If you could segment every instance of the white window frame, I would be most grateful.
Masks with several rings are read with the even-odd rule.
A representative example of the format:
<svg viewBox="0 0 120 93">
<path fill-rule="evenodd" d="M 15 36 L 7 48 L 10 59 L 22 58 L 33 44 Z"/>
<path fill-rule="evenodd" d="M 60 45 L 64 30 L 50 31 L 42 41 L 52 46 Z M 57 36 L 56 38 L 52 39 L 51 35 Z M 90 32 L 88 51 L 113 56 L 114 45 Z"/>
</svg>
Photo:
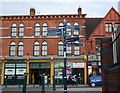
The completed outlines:
<svg viewBox="0 0 120 93">
<path fill-rule="evenodd" d="M 39 37 L 40 35 L 40 25 L 37 23 L 35 26 L 35 34 L 34 32 L 35 37 Z"/>
<path fill-rule="evenodd" d="M 18 47 L 18 56 L 23 56 L 24 54 L 24 44 L 21 42 L 19 42 Z"/>
<path fill-rule="evenodd" d="M 21 24 L 19 26 L 19 32 L 18 36 L 21 37 L 25 36 L 24 35 L 24 26 L 25 25 Z"/>
<path fill-rule="evenodd" d="M 106 32 L 112 32 L 112 23 L 107 23 L 106 22 L 105 27 Z"/>
<path fill-rule="evenodd" d="M 10 56 L 15 56 L 16 54 L 16 46 L 15 42 L 12 42 L 10 45 Z"/>
<path fill-rule="evenodd" d="M 17 28 L 16 24 L 13 24 L 11 28 L 12 32 L 11 30 L 11 37 L 16 37 Z"/>
<path fill-rule="evenodd" d="M 79 56 L 80 54 L 80 46 L 74 46 L 74 54 L 75 56 Z M 79 43 L 77 40 L 75 43 Z"/>
<path fill-rule="evenodd" d="M 58 56 L 63 56 L 64 46 L 63 47 L 63 42 L 61 40 L 58 44 Z"/>
<path fill-rule="evenodd" d="M 34 45 L 34 56 L 39 56 L 40 54 L 40 46 L 38 42 L 35 42 Z"/>
<path fill-rule="evenodd" d="M 46 23 L 44 23 L 42 27 L 42 36 L 45 37 L 46 37 L 48 32 L 48 28 Z"/>
<path fill-rule="evenodd" d="M 75 36 L 79 35 L 79 31 L 78 30 L 74 30 L 74 34 Z M 74 24 L 74 26 L 79 27 L 79 25 L 76 21 Z"/>
<path fill-rule="evenodd" d="M 42 56 L 47 56 L 47 50 L 48 46 L 47 48 L 47 43 L 44 41 L 42 44 Z"/>
<path fill-rule="evenodd" d="M 72 32 L 71 33 L 72 30 L 68 28 L 66 30 L 67 34 L 66 32 L 67 36 L 71 36 Z M 67 25 L 71 26 L 70 22 L 69 24 L 68 22 Z"/>
</svg>

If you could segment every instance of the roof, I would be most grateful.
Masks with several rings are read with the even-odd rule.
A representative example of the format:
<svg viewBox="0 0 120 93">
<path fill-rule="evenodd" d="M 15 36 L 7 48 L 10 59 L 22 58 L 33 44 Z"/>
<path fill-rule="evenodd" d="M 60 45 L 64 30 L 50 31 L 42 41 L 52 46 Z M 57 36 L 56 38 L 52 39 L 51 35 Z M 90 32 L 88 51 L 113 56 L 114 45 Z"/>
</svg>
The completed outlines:
<svg viewBox="0 0 120 93">
<path fill-rule="evenodd" d="M 86 39 L 90 38 L 89 37 L 99 24 L 102 20 L 104 18 L 86 18 Z"/>
</svg>

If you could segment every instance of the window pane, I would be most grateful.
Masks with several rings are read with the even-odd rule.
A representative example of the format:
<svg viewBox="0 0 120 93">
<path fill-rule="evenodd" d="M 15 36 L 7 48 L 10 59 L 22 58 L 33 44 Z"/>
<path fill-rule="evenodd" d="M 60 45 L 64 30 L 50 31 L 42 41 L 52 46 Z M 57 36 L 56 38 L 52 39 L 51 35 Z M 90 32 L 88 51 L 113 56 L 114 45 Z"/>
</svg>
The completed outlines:
<svg viewBox="0 0 120 93">
<path fill-rule="evenodd" d="M 15 36 L 16 36 L 16 27 L 12 27 L 12 34 L 10 35 Z"/>
<path fill-rule="evenodd" d="M 47 36 L 47 27 L 43 26 L 43 33 L 42 31 L 43 36 Z"/>
<path fill-rule="evenodd" d="M 40 36 L 40 27 L 35 27 L 35 36 Z"/>
</svg>

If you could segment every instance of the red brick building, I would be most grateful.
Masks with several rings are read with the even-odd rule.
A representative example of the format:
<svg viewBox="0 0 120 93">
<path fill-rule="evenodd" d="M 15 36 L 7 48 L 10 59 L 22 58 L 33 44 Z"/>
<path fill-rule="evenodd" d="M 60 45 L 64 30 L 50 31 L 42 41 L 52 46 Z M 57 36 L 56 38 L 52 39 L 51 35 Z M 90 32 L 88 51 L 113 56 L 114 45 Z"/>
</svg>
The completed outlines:
<svg viewBox="0 0 120 93">
<path fill-rule="evenodd" d="M 2 23 L 2 28 L 1 26 L 2 32 L 2 61 L 2 83 L 3 85 L 7 77 L 9 79 L 13 78 L 11 77 L 13 74 L 16 81 L 16 85 L 17 83 L 19 78 L 22 78 L 23 73 L 26 72 L 28 73 L 27 79 L 27 83 L 33 84 L 32 83 L 38 84 L 40 79 L 39 80 L 41 74 L 45 73 L 46 75 L 49 74 L 51 79 L 51 84 L 52 82 L 52 77 L 55 73 L 55 76 L 60 75 L 62 75 L 63 69 L 63 61 L 64 63 L 63 56 L 63 37 L 55 36 L 47 36 L 47 31 L 52 29 L 54 29 L 49 27 L 56 27 L 63 28 L 63 20 L 66 19 L 67 25 L 81 26 L 81 30 L 80 32 L 75 30 L 67 29 L 67 38 L 69 37 L 79 36 L 81 40 L 74 42 L 76 43 L 81 42 L 85 43 L 85 18 L 86 14 L 82 14 L 82 10 L 80 7 L 78 10 L 78 14 L 74 14 L 70 15 L 69 14 L 65 15 L 35 15 L 35 9 L 31 7 L 30 11 L 30 15 L 24 16 L 3 16 L 1 17 Z M 85 46 L 78 47 L 74 47 L 68 46 L 67 49 L 67 73 L 76 74 L 77 76 L 80 72 L 81 74 L 83 79 L 82 83 L 86 83 L 86 63 L 84 59 Z"/>
<path fill-rule="evenodd" d="M 47 36 L 47 31 L 52 29 L 54 29 L 49 27 L 57 27 L 62 28 L 63 26 L 63 21 L 65 18 L 68 25 L 79 26 L 80 28 L 80 33 L 79 31 L 67 29 L 67 38 L 72 37 L 79 36 L 81 40 L 74 42 L 76 43 L 81 42 L 85 44 L 84 46 L 76 47 L 67 47 L 67 71 L 68 75 L 69 73 L 78 75 L 80 73 L 82 77 L 83 78 L 82 83 L 86 84 L 87 82 L 87 71 L 86 56 L 90 57 L 95 55 L 96 58 L 90 58 L 90 60 L 94 61 L 98 61 L 100 62 L 97 57 L 101 55 L 98 54 L 96 57 L 97 51 L 96 50 L 97 48 L 99 53 L 99 44 L 101 38 L 106 37 L 111 37 L 111 33 L 112 33 L 110 29 L 112 21 L 118 24 L 119 24 L 120 20 L 119 19 L 119 15 L 113 7 L 104 18 L 86 18 L 86 14 L 83 14 L 81 8 L 78 8 L 78 14 L 54 15 L 35 15 L 35 9 L 31 7 L 30 11 L 30 15 L 26 15 L 20 16 L 17 15 L 13 16 L 2 16 L 0 19 L 2 21 L 2 25 L 1 30 L 2 34 L 1 39 L 2 37 L 2 50 L 0 58 L 1 58 L 2 71 L 1 78 L 1 84 L 3 85 L 5 82 L 6 78 L 11 79 L 13 75 L 15 80 L 16 80 L 16 85 L 19 79 L 19 78 L 23 78 L 23 73 L 26 72 L 28 73 L 27 79 L 27 83 L 30 84 L 34 83 L 38 84 L 40 81 L 40 75 L 44 74 L 49 74 L 51 79 L 51 84 L 52 82 L 52 76 L 57 76 L 62 75 L 63 69 L 63 61 L 64 63 L 63 56 L 63 37 L 57 36 Z M 107 33 L 104 27 L 108 28 Z M 96 69 L 96 64 L 95 67 Z"/>
<path fill-rule="evenodd" d="M 120 25 L 120 16 L 118 12 L 113 8 L 111 8 L 107 14 L 106 13 L 105 17 L 100 19 L 96 18 L 87 19 L 86 22 L 87 23 L 86 28 L 87 28 L 86 31 L 90 33 L 86 33 L 88 39 L 86 41 L 86 46 L 90 46 L 91 47 L 86 47 L 86 52 L 88 56 L 88 65 L 89 69 L 93 69 L 89 71 L 88 72 L 89 74 L 91 71 L 96 74 L 99 74 L 101 71 L 102 70 L 98 68 L 101 68 L 101 47 L 100 45 L 101 39 L 106 37 L 107 39 L 107 37 L 110 38 L 112 37 L 112 31 L 113 33 L 112 26 L 113 22 L 117 28 L 118 25 Z"/>
</svg>

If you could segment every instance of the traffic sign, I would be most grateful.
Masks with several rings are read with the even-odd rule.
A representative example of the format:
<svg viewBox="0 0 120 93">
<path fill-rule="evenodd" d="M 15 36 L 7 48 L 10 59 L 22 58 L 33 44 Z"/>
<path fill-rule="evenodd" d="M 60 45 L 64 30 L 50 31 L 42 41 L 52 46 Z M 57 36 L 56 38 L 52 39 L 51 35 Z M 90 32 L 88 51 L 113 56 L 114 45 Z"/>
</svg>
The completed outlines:
<svg viewBox="0 0 120 93">
<path fill-rule="evenodd" d="M 75 26 L 67 25 L 66 27 L 73 30 L 78 30 L 79 32 L 80 28 L 77 26 Z"/>
<path fill-rule="evenodd" d="M 71 42 L 78 41 L 79 40 L 79 36 L 75 37 L 66 39 L 66 42 Z"/>
<path fill-rule="evenodd" d="M 66 45 L 71 46 L 84 46 L 84 43 L 80 42 L 81 43 L 69 43 Z"/>
<path fill-rule="evenodd" d="M 63 35 L 63 30 L 61 29 L 56 29 L 54 30 L 48 30 L 48 34 L 46 35 L 51 36 L 59 36 Z"/>
</svg>

